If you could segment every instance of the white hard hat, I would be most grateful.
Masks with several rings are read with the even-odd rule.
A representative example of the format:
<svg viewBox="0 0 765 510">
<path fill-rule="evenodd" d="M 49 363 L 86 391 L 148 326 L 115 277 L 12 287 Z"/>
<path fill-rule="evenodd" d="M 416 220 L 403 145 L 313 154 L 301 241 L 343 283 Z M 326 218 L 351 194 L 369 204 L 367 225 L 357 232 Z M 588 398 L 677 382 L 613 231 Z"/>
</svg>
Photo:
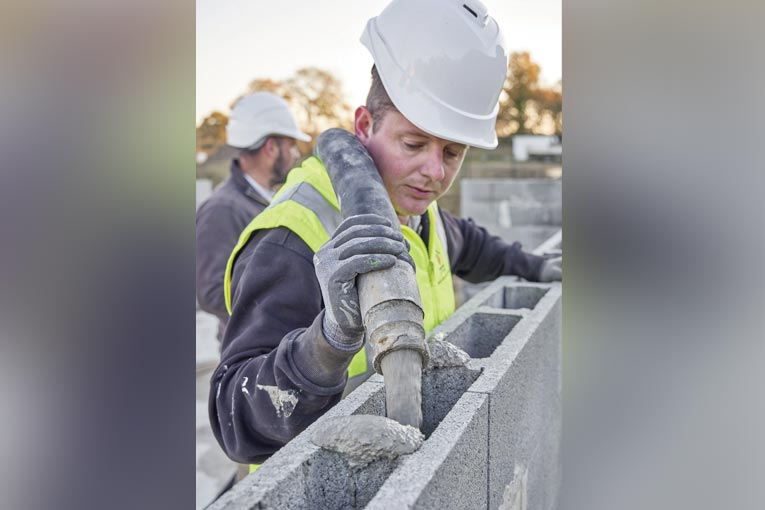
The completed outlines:
<svg viewBox="0 0 765 510">
<path fill-rule="evenodd" d="M 394 105 L 414 125 L 433 136 L 486 149 L 494 149 L 498 144 L 495 127 L 499 98 L 507 73 L 508 53 L 502 32 L 494 19 L 488 15 L 486 7 L 479 0 L 393 0 L 379 15 L 369 20 L 360 40 L 371 53 L 384 86 Z"/>
<path fill-rule="evenodd" d="M 251 148 L 258 142 L 263 142 L 268 135 L 280 135 L 307 142 L 311 140 L 310 136 L 300 131 L 296 121 L 286 101 L 277 95 L 266 92 L 259 92 L 243 97 L 234 106 L 226 128 L 227 144 L 237 148 Z"/>
</svg>

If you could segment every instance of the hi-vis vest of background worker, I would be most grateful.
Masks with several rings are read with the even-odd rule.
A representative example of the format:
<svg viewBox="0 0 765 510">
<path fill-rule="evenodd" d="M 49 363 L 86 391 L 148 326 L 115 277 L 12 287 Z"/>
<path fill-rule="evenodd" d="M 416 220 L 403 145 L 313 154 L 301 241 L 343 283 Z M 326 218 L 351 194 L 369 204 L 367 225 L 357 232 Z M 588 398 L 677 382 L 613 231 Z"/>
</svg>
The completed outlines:
<svg viewBox="0 0 765 510">
<path fill-rule="evenodd" d="M 256 230 L 286 227 L 299 236 L 315 253 L 330 237 L 342 220 L 337 199 L 329 177 L 321 162 L 314 156 L 303 162 L 302 166 L 291 170 L 285 183 L 270 205 L 245 228 L 227 263 L 224 284 L 225 299 L 227 310 L 231 314 L 231 282 L 234 260 Z M 409 252 L 415 262 L 417 282 L 424 311 L 424 328 L 427 333 L 454 312 L 455 306 L 451 275 L 443 225 L 435 202 L 429 206 L 427 211 L 430 223 L 428 247 L 414 230 L 406 226 L 401 226 L 402 233 L 411 246 Z M 366 348 L 355 355 L 348 369 L 349 386 L 355 387 L 359 382 L 350 380 L 356 378 L 364 379 L 374 371 Z"/>
</svg>

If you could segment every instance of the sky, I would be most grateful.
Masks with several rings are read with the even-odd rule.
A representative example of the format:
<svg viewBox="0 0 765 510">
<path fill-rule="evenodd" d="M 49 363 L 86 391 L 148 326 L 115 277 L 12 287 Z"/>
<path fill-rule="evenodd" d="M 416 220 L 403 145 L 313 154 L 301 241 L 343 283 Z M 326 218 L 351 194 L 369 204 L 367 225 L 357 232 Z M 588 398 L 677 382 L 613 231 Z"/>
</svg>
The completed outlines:
<svg viewBox="0 0 765 510">
<path fill-rule="evenodd" d="M 277 2 L 260 0 L 196 0 L 196 124 L 215 109 L 228 114 L 231 102 L 247 89 L 248 83 L 257 78 L 285 79 L 301 68 L 312 66 L 325 69 L 341 80 L 348 101 L 352 108 L 364 103 L 369 84 L 369 71 L 374 61 L 359 39 L 368 19 L 380 13 L 390 0 L 281 0 Z M 530 51 L 532 59 L 541 65 L 541 82 L 551 84 L 560 79 L 562 66 L 561 0 L 482 0 L 503 31 L 509 51 Z"/>
</svg>

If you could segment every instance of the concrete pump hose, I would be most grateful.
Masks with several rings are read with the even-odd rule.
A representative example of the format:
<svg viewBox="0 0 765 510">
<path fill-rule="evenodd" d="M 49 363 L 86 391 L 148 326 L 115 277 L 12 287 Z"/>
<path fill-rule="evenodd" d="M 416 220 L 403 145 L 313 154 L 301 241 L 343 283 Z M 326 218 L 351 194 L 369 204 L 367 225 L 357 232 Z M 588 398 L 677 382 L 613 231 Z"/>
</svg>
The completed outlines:
<svg viewBox="0 0 765 510">
<path fill-rule="evenodd" d="M 408 263 L 399 260 L 392 268 L 359 275 L 357 279 L 360 309 L 372 351 L 374 368 L 385 377 L 387 415 L 400 423 L 420 428 L 422 422 L 421 399 L 421 371 L 428 364 L 429 356 L 423 325 L 423 312 L 414 270 Z M 319 136 L 316 143 L 316 154 L 325 166 L 332 182 L 344 218 L 361 214 L 373 213 L 388 218 L 393 226 L 400 223 L 373 160 L 362 144 L 353 134 L 341 129 L 330 129 Z"/>
</svg>

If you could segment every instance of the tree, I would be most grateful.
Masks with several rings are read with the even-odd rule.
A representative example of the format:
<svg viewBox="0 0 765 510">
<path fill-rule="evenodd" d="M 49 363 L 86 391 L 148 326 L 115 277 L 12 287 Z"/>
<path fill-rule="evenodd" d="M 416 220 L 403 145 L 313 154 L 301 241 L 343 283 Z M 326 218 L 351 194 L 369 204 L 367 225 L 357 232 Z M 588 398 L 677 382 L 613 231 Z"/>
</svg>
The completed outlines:
<svg viewBox="0 0 765 510">
<path fill-rule="evenodd" d="M 248 91 L 244 94 L 239 96 L 231 105 L 231 108 L 245 95 L 251 94 L 255 92 L 270 92 L 279 95 L 283 94 L 283 90 L 284 86 L 282 82 L 271 80 L 273 79 L 256 79 L 251 82 L 248 87 Z"/>
<path fill-rule="evenodd" d="M 202 152 L 206 153 L 208 156 L 214 153 L 221 146 L 225 144 L 226 136 L 225 129 L 229 118 L 225 114 L 215 111 L 203 119 L 196 129 L 196 149 L 197 153 Z"/>
<path fill-rule="evenodd" d="M 540 90 L 535 101 L 543 117 L 543 122 L 548 121 L 554 134 L 562 137 L 562 90 L 561 81 L 558 81 L 554 86 Z M 540 123 L 540 128 L 546 127 Z"/>
<path fill-rule="evenodd" d="M 351 130 L 352 126 L 352 110 L 345 99 L 341 81 L 326 71 L 315 67 L 301 68 L 292 76 L 282 81 L 277 81 L 269 79 L 256 79 L 250 83 L 246 94 L 262 91 L 272 92 L 284 98 L 289 104 L 292 111 L 296 118 L 301 129 L 312 137 L 312 141 L 305 144 L 298 142 L 303 153 L 310 152 L 317 136 L 325 130 L 331 127 L 340 127 Z"/>
<path fill-rule="evenodd" d="M 531 59 L 529 52 L 515 52 L 510 55 L 507 75 L 500 98 L 500 103 L 497 121 L 497 129 L 499 137 L 506 137 L 512 134 L 539 133 L 555 133 L 559 134 L 562 130 L 562 98 L 560 82 L 551 88 L 544 88 L 539 85 L 540 66 Z"/>
</svg>

